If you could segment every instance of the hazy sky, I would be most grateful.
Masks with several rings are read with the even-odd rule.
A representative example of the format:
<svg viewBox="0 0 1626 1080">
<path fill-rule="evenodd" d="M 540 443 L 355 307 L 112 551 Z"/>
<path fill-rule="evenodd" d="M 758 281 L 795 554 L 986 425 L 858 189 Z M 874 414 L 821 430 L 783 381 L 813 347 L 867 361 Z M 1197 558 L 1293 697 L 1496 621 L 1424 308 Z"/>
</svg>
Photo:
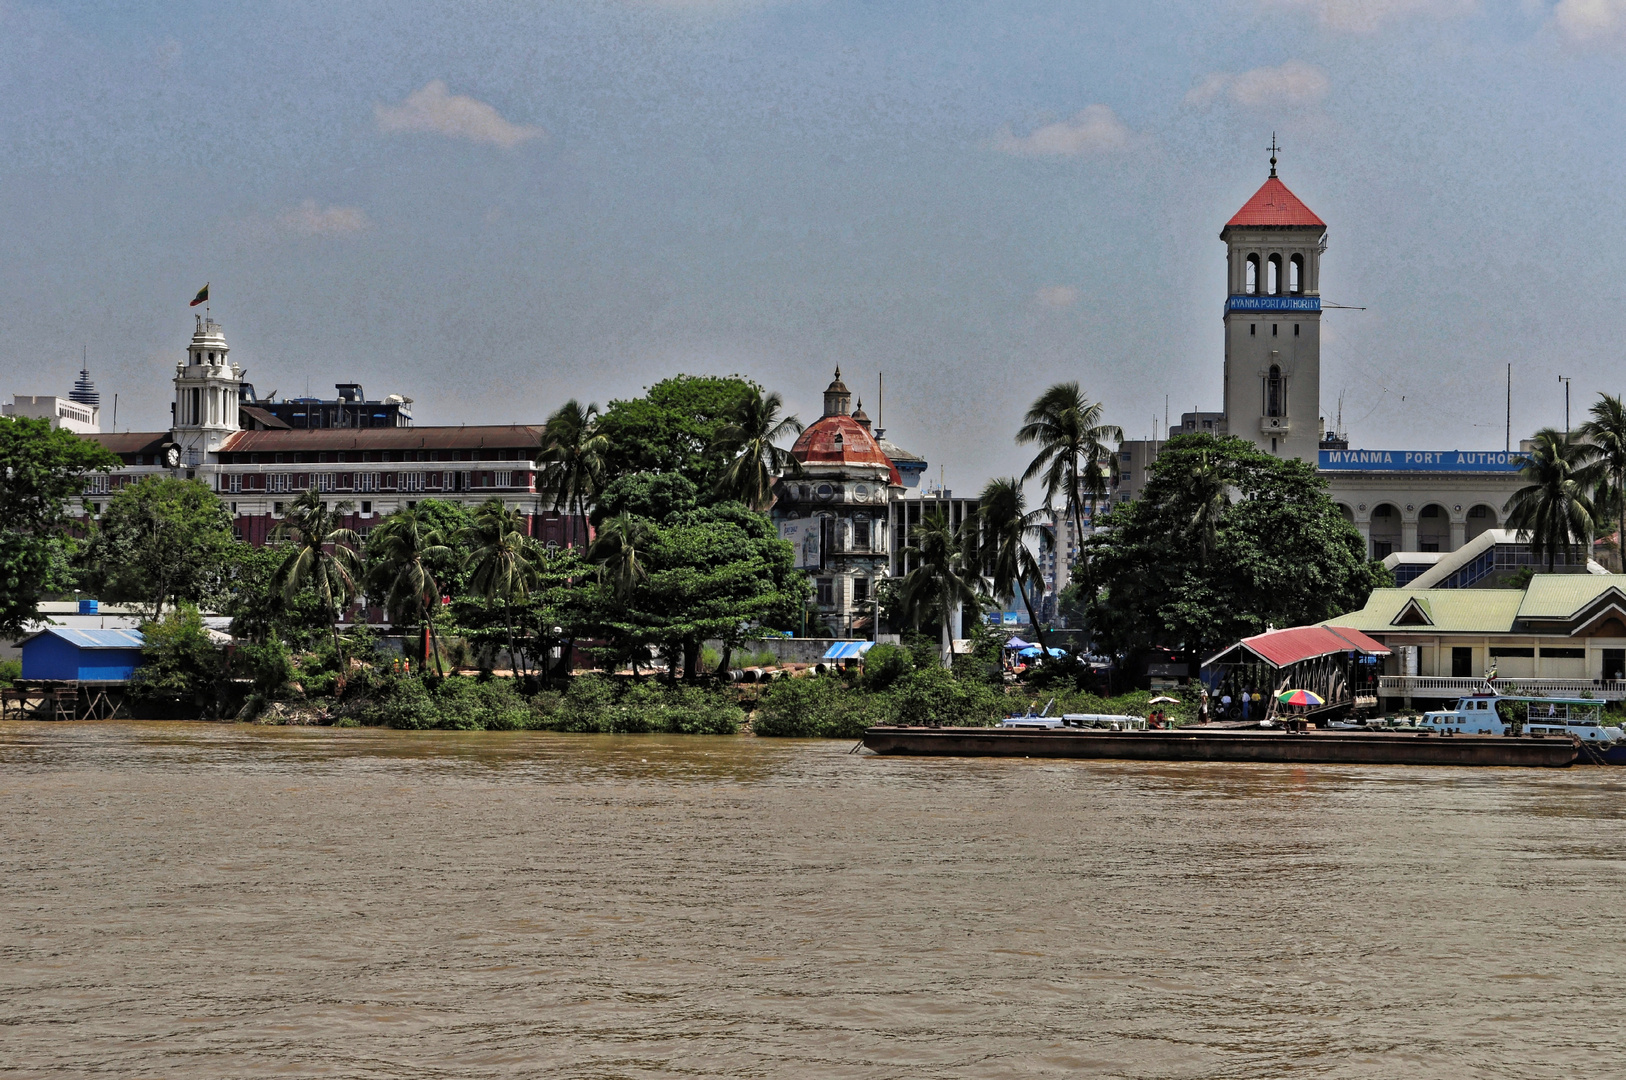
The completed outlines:
<svg viewBox="0 0 1626 1080">
<path fill-rule="evenodd" d="M 1181 3 L 953 3 L 570 0 L 554 3 L 0 3 L 0 394 L 66 392 L 83 350 L 121 429 L 167 427 L 172 367 L 192 329 L 186 302 L 206 280 L 235 354 L 261 392 L 330 391 L 335 380 L 414 397 L 418 423 L 538 421 L 567 396 L 604 403 L 671 373 L 743 373 L 778 391 L 808 421 L 837 362 L 873 417 L 876 372 L 885 371 L 888 433 L 963 490 L 1026 460 L 1011 438 L 1024 407 L 1046 383 L 1076 377 L 1134 437 L 1171 409 L 1220 407 L 1224 251 L 1217 230 L 1263 180 L 1272 130 L 1283 143 L 1282 179 L 1331 226 L 1321 280 L 1325 301 L 1368 307 L 1325 316 L 1322 409 L 1330 420 L 1339 404 L 1354 446 L 1500 448 L 1507 362 L 1514 363 L 1514 436 L 1564 419 L 1560 375 L 1572 376 L 1578 414 L 1599 389 L 1626 390 L 1626 188 L 1626 0 L 1210 0 Z"/>
</svg>

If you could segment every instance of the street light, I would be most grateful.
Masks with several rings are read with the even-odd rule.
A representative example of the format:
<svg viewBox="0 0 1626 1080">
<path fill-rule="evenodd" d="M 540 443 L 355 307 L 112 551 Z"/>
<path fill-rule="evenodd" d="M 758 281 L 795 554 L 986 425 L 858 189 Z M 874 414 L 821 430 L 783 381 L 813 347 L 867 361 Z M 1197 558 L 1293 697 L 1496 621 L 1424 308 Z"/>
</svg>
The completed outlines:
<svg viewBox="0 0 1626 1080">
<path fill-rule="evenodd" d="M 1558 377 L 1559 381 L 1563 383 L 1565 388 L 1565 413 L 1566 423 L 1565 427 L 1566 435 L 1570 434 L 1570 389 L 1571 377 L 1560 375 Z"/>
</svg>

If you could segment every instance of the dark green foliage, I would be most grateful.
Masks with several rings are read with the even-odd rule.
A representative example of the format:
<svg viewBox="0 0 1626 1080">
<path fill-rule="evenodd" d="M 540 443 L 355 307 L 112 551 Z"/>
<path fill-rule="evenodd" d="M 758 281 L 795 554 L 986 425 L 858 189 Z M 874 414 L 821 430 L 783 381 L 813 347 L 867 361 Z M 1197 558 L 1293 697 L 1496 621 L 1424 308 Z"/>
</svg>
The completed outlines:
<svg viewBox="0 0 1626 1080">
<path fill-rule="evenodd" d="M 21 677 L 21 659 L 9 659 L 0 661 L 0 686 L 7 686 Z"/>
<path fill-rule="evenodd" d="M 1261 632 L 1267 623 L 1282 627 L 1316 622 L 1363 605 L 1376 579 L 1361 536 L 1326 496 L 1325 483 L 1308 463 L 1271 457 L 1241 439 L 1195 434 L 1170 440 L 1152 467 L 1152 477 L 1141 498 L 1112 511 L 1109 529 L 1088 541 L 1088 574 L 1095 589 L 1086 606 L 1096 640 L 1119 656 L 1137 648 L 1176 647 L 1201 655 L 1239 638 Z"/>
<path fill-rule="evenodd" d="M 634 682 L 590 674 L 574 679 L 565 694 L 544 694 L 528 699 L 519 694 L 511 680 L 452 677 L 444 679 L 386 678 L 368 691 L 366 700 L 353 706 L 352 713 L 361 723 L 406 729 L 479 730 L 544 730 L 595 733 L 735 734 L 745 715 L 729 692 L 691 687 L 670 687 L 654 682 Z"/>
<path fill-rule="evenodd" d="M 880 644 L 870 650 L 863 661 L 863 676 L 864 686 L 871 691 L 879 691 L 888 689 L 915 670 L 915 663 L 912 654 L 900 645 Z"/>
<path fill-rule="evenodd" d="M 657 523 L 666 521 L 669 516 L 695 509 L 699 504 L 698 490 L 690 480 L 681 474 L 640 472 L 620 477 L 606 487 L 599 497 L 591 518 L 595 527 L 608 518 L 622 514 L 644 518 Z"/>
<path fill-rule="evenodd" d="M 725 436 L 747 400 L 760 394 L 760 387 L 741 378 L 678 375 L 655 384 L 640 398 L 609 402 L 594 430 L 609 441 L 604 456 L 604 473 L 609 480 L 640 472 L 682 474 L 702 493 L 710 493 L 734 455 Z"/>
<path fill-rule="evenodd" d="M 48 420 L 8 417 L 0 421 L 0 634 L 19 635 L 24 625 L 37 619 L 39 602 L 49 589 L 63 587 L 63 541 L 69 521 L 65 513 L 68 502 L 84 491 L 86 473 L 116 469 L 120 460 L 103 448 L 64 429 L 52 428 Z"/>
<path fill-rule="evenodd" d="M 293 662 L 287 648 L 279 638 L 274 637 L 262 643 L 245 643 L 237 646 L 232 657 L 232 671 L 235 677 L 252 679 L 253 692 L 269 699 L 279 696 L 294 676 Z"/>
<path fill-rule="evenodd" d="M 195 606 L 182 604 L 159 619 L 142 623 L 141 630 L 144 640 L 142 661 L 130 683 L 130 693 L 137 701 L 167 709 L 182 709 L 193 715 L 202 714 L 215 704 L 216 683 L 222 671 L 222 661 Z"/>
<path fill-rule="evenodd" d="M 89 587 L 109 601 L 145 604 L 157 614 L 161 604 L 187 602 L 217 609 L 226 601 L 228 571 L 237 543 L 233 536 L 230 512 L 215 493 L 201 481 L 149 476 L 113 495 L 96 525 L 81 558 Z"/>
<path fill-rule="evenodd" d="M 1010 703 L 1000 691 L 982 680 L 958 678 L 937 664 L 935 656 L 929 656 L 926 665 L 899 678 L 885 690 L 869 691 L 834 674 L 781 681 L 771 684 L 760 697 L 752 731 L 760 736 L 850 738 L 860 736 L 866 727 L 889 724 L 964 726 L 985 726 L 997 723 Z"/>
</svg>

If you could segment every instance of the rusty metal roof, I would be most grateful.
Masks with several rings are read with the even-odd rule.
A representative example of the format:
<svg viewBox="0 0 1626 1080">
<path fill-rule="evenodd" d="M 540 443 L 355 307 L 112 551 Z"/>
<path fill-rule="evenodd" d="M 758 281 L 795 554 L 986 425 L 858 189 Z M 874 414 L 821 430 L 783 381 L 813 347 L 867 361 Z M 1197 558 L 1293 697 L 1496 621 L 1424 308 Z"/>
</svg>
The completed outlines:
<svg viewBox="0 0 1626 1080">
<path fill-rule="evenodd" d="M 1300 627 L 1271 631 L 1244 639 L 1206 661 L 1204 667 L 1219 662 L 1239 662 L 1244 654 L 1252 654 L 1275 668 L 1282 668 L 1301 661 L 1330 654 L 1353 651 L 1378 656 L 1387 656 L 1391 652 L 1386 647 L 1353 627 L 1338 625 L 1321 625 Z M 1237 658 L 1227 660 L 1234 652 Z"/>
<path fill-rule="evenodd" d="M 533 451 L 540 447 L 545 430 L 544 425 L 493 425 L 396 428 L 343 428 L 243 431 L 231 435 L 221 448 L 226 452 L 271 452 L 345 450 L 389 450 L 515 448 Z"/>
<path fill-rule="evenodd" d="M 91 433 L 81 436 L 86 439 L 97 443 L 113 453 L 122 454 L 158 453 L 163 445 L 170 440 L 170 433 L 166 431 L 160 432 L 127 432 Z"/>
</svg>

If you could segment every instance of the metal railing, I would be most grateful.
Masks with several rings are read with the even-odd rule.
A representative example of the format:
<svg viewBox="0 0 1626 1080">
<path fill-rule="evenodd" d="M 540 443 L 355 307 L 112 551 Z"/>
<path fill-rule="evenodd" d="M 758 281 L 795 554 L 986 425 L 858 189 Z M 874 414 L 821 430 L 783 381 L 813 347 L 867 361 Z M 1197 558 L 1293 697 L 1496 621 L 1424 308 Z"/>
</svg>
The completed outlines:
<svg viewBox="0 0 1626 1080">
<path fill-rule="evenodd" d="M 1584 693 L 1600 700 L 1626 700 L 1626 680 L 1602 680 L 1563 678 L 1526 678 L 1504 677 L 1489 682 L 1500 693 L 1521 696 L 1550 696 L 1579 697 Z M 1400 676 L 1380 676 L 1380 692 L 1385 696 L 1447 697 L 1467 695 L 1484 691 L 1488 681 L 1483 678 L 1460 677 Z"/>
</svg>

